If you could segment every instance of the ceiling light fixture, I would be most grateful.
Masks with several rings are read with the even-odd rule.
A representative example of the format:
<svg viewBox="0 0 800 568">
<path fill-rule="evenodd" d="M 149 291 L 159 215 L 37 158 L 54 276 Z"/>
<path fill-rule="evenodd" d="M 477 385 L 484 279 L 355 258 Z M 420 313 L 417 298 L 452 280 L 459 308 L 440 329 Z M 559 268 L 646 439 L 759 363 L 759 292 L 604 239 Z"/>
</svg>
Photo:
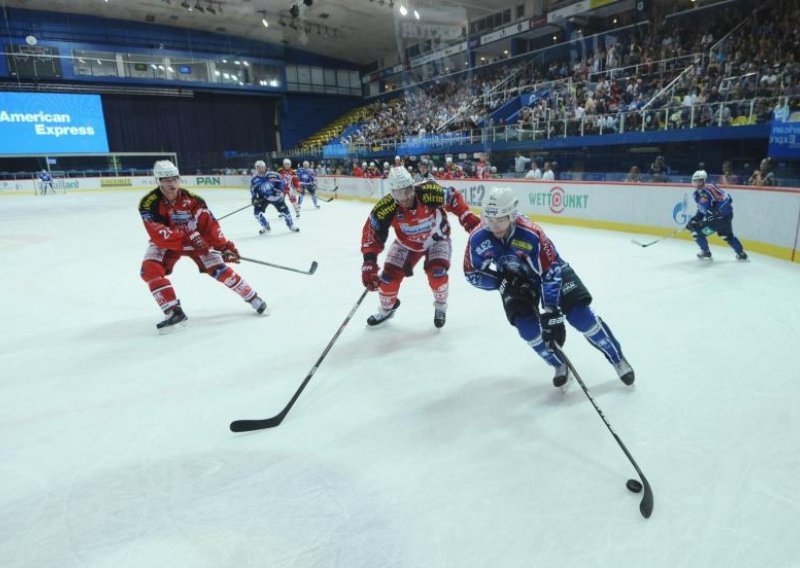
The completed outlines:
<svg viewBox="0 0 800 568">
<path fill-rule="evenodd" d="M 419 20 L 420 18 L 420 13 L 415 9 L 413 10 L 413 14 L 415 18 L 415 19 Z"/>
<path fill-rule="evenodd" d="M 269 27 L 269 24 L 266 18 L 262 18 L 261 22 L 264 27 L 267 28 Z"/>
</svg>

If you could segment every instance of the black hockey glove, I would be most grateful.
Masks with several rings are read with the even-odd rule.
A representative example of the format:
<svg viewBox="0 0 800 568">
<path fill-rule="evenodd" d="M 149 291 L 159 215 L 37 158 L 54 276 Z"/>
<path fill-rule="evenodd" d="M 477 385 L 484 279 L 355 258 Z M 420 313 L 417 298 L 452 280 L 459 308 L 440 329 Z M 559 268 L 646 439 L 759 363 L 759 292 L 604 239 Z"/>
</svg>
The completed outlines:
<svg viewBox="0 0 800 568">
<path fill-rule="evenodd" d="M 720 219 L 721 217 L 720 212 L 715 210 L 711 210 L 706 213 L 705 220 L 708 223 L 712 223 Z"/>
<path fill-rule="evenodd" d="M 566 337 L 566 331 L 564 323 L 564 314 L 557 308 L 553 311 L 540 313 L 540 322 L 542 334 L 542 339 L 546 345 L 550 346 L 554 343 L 560 347 L 564 344 Z"/>
<path fill-rule="evenodd" d="M 687 230 L 691 232 L 699 231 L 702 227 L 703 223 L 702 217 L 696 215 L 690 219 L 686 226 Z"/>
<path fill-rule="evenodd" d="M 538 304 L 538 296 L 531 283 L 525 277 L 518 275 L 507 275 L 500 278 L 500 284 L 498 288 L 500 292 L 503 305 L 507 318 L 510 324 L 515 325 L 517 316 L 529 316 L 535 314 L 536 308 Z"/>
</svg>

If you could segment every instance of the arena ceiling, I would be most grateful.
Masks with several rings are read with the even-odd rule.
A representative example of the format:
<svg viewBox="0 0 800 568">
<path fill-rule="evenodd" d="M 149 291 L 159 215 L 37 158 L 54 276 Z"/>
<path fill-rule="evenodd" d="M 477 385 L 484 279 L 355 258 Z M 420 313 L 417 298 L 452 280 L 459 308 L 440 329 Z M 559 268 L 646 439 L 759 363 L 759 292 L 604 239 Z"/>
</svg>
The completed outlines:
<svg viewBox="0 0 800 568">
<path fill-rule="evenodd" d="M 459 21 L 465 26 L 467 14 L 473 19 L 519 4 L 519 0 L 401 0 L 310 0 L 311 6 L 306 5 L 306 0 L 0 0 L 0 5 L 5 7 L 89 15 L 200 30 L 285 45 L 364 65 L 397 51 L 396 20 L 414 23 L 413 8 L 419 9 L 421 24 L 454 25 Z M 411 12 L 401 20 L 400 4 L 405 4 Z M 436 13 L 440 21 L 433 22 L 425 16 Z M 262 18 L 268 22 L 269 27 L 263 27 Z M 296 5 L 295 17 L 290 13 Z"/>
</svg>

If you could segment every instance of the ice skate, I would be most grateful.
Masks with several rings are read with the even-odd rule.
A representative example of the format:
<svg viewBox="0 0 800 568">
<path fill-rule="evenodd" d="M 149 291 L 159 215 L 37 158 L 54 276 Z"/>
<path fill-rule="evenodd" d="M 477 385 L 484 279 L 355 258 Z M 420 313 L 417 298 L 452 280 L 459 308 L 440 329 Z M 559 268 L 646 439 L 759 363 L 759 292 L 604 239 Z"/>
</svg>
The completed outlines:
<svg viewBox="0 0 800 568">
<path fill-rule="evenodd" d="M 441 328 L 445 325 L 446 319 L 446 312 L 447 304 L 435 302 L 434 304 L 435 308 L 434 320 L 434 324 L 436 328 Z"/>
<path fill-rule="evenodd" d="M 295 226 L 292 226 L 291 229 L 292 232 L 298 232 L 300 231 L 299 227 Z"/>
<path fill-rule="evenodd" d="M 166 317 L 163 321 L 159 322 L 156 326 L 158 330 L 166 330 L 189 319 L 178 304 L 171 310 L 165 313 Z"/>
<path fill-rule="evenodd" d="M 398 299 L 390 310 L 384 311 L 382 307 L 379 312 L 376 314 L 369 316 L 367 323 L 370 326 L 376 326 L 384 322 L 392 317 L 398 308 L 400 304 L 400 300 Z"/>
<path fill-rule="evenodd" d="M 260 230 L 259 229 L 259 234 L 264 234 L 271 231 L 271 228 L 268 223 L 267 225 L 262 226 Z"/>
<path fill-rule="evenodd" d="M 566 363 L 561 363 L 555 370 L 555 374 L 552 380 L 553 386 L 557 388 L 561 388 L 562 392 L 566 392 L 568 388 L 572 378 L 568 367 Z"/>
<path fill-rule="evenodd" d="M 707 250 L 705 250 L 698 253 L 697 254 L 697 258 L 701 260 L 713 260 L 711 252 Z"/>
<path fill-rule="evenodd" d="M 266 302 L 257 295 L 249 301 L 252 307 L 256 310 L 259 315 L 263 314 L 268 315 L 270 313 Z"/>
<path fill-rule="evenodd" d="M 748 260 L 748 256 L 746 252 L 742 251 L 741 252 L 736 254 L 736 259 L 740 261 L 746 261 Z"/>
<path fill-rule="evenodd" d="M 621 360 L 613 365 L 620 379 L 624 384 L 629 386 L 633 384 L 635 379 L 634 371 L 625 358 L 623 357 Z"/>
</svg>

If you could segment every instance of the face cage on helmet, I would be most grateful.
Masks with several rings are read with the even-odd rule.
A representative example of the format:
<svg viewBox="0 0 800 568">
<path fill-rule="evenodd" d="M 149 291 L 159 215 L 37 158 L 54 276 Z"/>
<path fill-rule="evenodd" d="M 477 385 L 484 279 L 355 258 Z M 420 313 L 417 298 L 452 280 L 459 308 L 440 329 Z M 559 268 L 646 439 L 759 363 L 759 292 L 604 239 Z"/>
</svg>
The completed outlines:
<svg viewBox="0 0 800 568">
<path fill-rule="evenodd" d="M 391 193 L 396 202 L 404 201 L 414 195 L 414 189 L 412 185 L 408 185 L 401 188 L 392 189 Z"/>
</svg>

